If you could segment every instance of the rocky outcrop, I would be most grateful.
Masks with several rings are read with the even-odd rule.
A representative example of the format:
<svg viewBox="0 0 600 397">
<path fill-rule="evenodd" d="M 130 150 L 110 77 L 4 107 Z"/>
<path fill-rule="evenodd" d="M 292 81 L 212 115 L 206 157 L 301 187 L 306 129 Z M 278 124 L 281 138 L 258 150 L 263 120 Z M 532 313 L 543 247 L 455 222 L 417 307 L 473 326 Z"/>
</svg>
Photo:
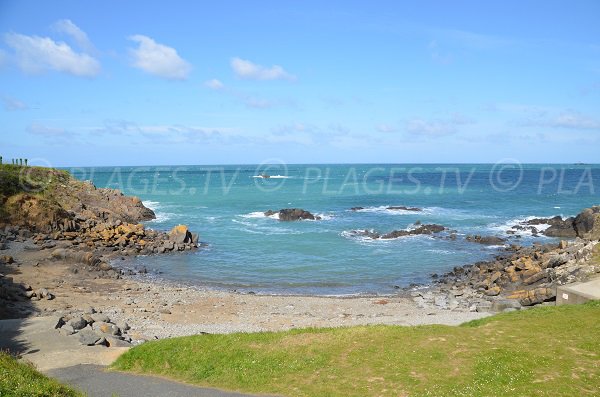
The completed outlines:
<svg viewBox="0 0 600 397">
<path fill-rule="evenodd" d="M 578 236 L 585 239 L 596 240 L 600 240 L 600 206 L 595 206 L 584 210 L 574 218 L 573 222 L 573 226 Z"/>
<path fill-rule="evenodd" d="M 46 170 L 35 166 L 30 169 L 41 174 L 36 176 L 40 179 L 48 178 L 46 184 L 42 186 L 36 194 L 25 191 L 18 191 L 11 195 L 2 198 L 3 215 L 0 219 L 0 224 L 26 227 L 34 232 L 50 233 L 58 231 L 73 232 L 79 230 L 82 224 L 89 220 L 94 220 L 98 222 L 109 222 L 120 221 L 126 223 L 137 223 L 142 221 L 154 219 L 155 215 L 152 210 L 144 206 L 139 198 L 126 196 L 120 191 L 115 189 L 98 189 L 89 181 L 80 181 L 72 177 L 66 172 L 54 170 Z"/>
<path fill-rule="evenodd" d="M 505 239 L 495 236 L 488 236 L 472 235 L 468 235 L 464 238 L 468 241 L 478 243 L 484 245 L 503 245 L 506 241 Z"/>
<path fill-rule="evenodd" d="M 530 230 L 534 234 L 538 234 L 537 225 L 551 225 L 544 230 L 540 232 L 548 237 L 569 238 L 573 238 L 578 237 L 590 240 L 596 240 L 600 239 L 600 206 L 595 206 L 590 208 L 585 209 L 575 217 L 571 217 L 564 219 L 560 216 L 556 216 L 551 218 L 535 218 L 514 226 L 512 229 L 517 230 Z"/>
<path fill-rule="evenodd" d="M 311 220 L 320 220 L 322 217 L 316 216 L 308 211 L 302 209 L 296 208 L 290 208 L 286 209 L 282 209 L 278 211 L 269 210 L 264 213 L 267 217 L 277 215 L 280 221 L 288 221 Z"/>
<path fill-rule="evenodd" d="M 531 247 L 518 247 L 514 246 L 508 249 L 506 253 L 497 257 L 493 261 L 481 262 L 457 268 L 438 279 L 438 283 L 452 289 L 475 291 L 481 297 L 491 298 L 496 296 L 518 300 L 521 305 L 526 306 L 554 300 L 556 286 L 589 279 L 592 275 L 600 273 L 600 263 L 591 260 L 598 241 L 587 241 L 579 239 L 569 243 L 563 241 L 557 245 L 535 245 Z"/>
<path fill-rule="evenodd" d="M 373 230 L 353 230 L 349 232 L 350 235 L 357 236 L 366 237 L 372 239 L 379 239 L 386 240 L 399 238 L 408 236 L 421 235 L 429 235 L 439 233 L 447 229 L 441 225 L 433 224 L 427 224 L 425 225 L 421 225 L 415 228 L 407 230 L 395 230 L 388 233 L 382 234 Z"/>
<path fill-rule="evenodd" d="M 385 209 L 392 210 L 398 210 L 416 212 L 420 212 L 423 210 L 420 208 L 415 207 L 397 206 L 389 206 Z"/>
</svg>

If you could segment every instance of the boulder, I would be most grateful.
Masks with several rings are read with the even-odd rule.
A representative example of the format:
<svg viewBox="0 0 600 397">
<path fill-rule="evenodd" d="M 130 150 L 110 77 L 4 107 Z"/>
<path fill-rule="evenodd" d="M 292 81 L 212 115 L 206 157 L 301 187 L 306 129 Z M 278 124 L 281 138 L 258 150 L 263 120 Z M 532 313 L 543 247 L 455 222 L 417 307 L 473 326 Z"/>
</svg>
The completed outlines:
<svg viewBox="0 0 600 397">
<path fill-rule="evenodd" d="M 192 242 L 193 237 L 191 233 L 186 225 L 179 225 L 172 228 L 170 232 L 168 233 L 169 239 L 175 243 L 181 244 L 184 243 L 188 243 Z"/>
<path fill-rule="evenodd" d="M 96 344 L 102 337 L 92 330 L 90 329 L 83 329 L 85 330 L 81 330 L 78 334 L 79 338 L 79 342 L 83 345 L 92 346 Z"/>
<path fill-rule="evenodd" d="M 591 240 L 596 240 L 600 239 L 600 206 L 594 206 L 586 209 L 576 216 L 573 222 L 573 225 L 578 237 Z"/>
<path fill-rule="evenodd" d="M 77 316 L 79 317 L 74 317 L 73 319 L 69 320 L 67 324 L 71 326 L 74 330 L 80 330 L 86 327 L 87 323 L 81 316 Z"/>
<path fill-rule="evenodd" d="M 112 336 L 105 336 L 105 337 L 108 347 L 132 347 L 131 343 L 128 342 Z"/>
<path fill-rule="evenodd" d="M 105 314 L 101 313 L 92 313 L 91 316 L 94 322 L 106 322 L 106 323 L 110 322 L 110 318 Z"/>
<path fill-rule="evenodd" d="M 483 292 L 487 296 L 496 296 L 500 294 L 501 290 L 502 289 L 498 286 L 494 286 L 492 287 Z"/>
</svg>

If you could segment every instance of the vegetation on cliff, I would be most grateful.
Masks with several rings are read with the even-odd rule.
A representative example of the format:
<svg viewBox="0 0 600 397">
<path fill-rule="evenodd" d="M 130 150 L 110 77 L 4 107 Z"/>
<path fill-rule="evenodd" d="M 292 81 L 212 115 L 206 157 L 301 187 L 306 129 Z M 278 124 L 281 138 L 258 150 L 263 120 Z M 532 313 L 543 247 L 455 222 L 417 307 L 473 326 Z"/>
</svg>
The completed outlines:
<svg viewBox="0 0 600 397">
<path fill-rule="evenodd" d="M 154 212 L 143 205 L 137 197 L 124 196 L 120 191 L 113 189 L 98 189 L 92 183 L 75 179 L 67 171 L 40 167 L 24 167 L 13 165 L 0 165 L 0 223 L 24 226 L 36 231 L 51 232 L 59 229 L 64 220 L 74 221 L 87 219 L 120 220 L 124 222 L 137 222 L 155 218 Z"/>
</svg>

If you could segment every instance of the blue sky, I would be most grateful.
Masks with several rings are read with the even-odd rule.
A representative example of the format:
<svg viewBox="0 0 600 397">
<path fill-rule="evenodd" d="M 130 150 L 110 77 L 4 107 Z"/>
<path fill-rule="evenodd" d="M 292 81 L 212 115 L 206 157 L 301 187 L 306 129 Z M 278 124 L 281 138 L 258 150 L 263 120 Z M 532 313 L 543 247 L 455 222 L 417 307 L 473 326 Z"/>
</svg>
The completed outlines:
<svg viewBox="0 0 600 397">
<path fill-rule="evenodd" d="M 509 157 L 524 162 L 597 162 L 600 137 L 600 7 L 599 1 L 378 1 L 299 2 L 85 1 L 0 1 L 0 153 L 4 158 L 25 157 L 56 166 L 205 164 L 259 163 L 273 158 L 292 163 L 332 163 L 495 162 Z"/>
</svg>

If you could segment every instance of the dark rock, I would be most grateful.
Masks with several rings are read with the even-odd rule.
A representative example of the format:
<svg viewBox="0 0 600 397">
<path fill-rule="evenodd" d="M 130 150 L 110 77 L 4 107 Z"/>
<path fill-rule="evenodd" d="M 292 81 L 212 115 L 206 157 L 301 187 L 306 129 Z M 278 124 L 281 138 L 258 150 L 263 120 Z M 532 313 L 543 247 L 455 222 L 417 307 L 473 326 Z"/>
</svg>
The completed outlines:
<svg viewBox="0 0 600 397">
<path fill-rule="evenodd" d="M 111 336 L 105 336 L 105 339 L 107 343 L 108 347 L 132 347 L 131 343 L 128 342 L 124 340 Z"/>
<path fill-rule="evenodd" d="M 67 324 L 71 326 L 74 330 L 80 330 L 86 327 L 87 323 L 81 316 L 79 316 L 69 320 Z"/>
<path fill-rule="evenodd" d="M 365 208 L 363 207 L 357 206 L 359 207 L 353 207 L 349 210 L 353 211 L 357 211 L 362 210 Z"/>
<path fill-rule="evenodd" d="M 558 219 L 552 217 L 550 224 L 551 226 L 544 230 L 543 234 L 549 237 L 570 238 L 577 237 L 577 233 L 574 227 L 573 222 L 574 218 L 567 218 L 566 220 L 562 220 L 559 216 Z"/>
<path fill-rule="evenodd" d="M 401 210 L 406 211 L 419 212 L 423 210 L 420 208 L 415 207 L 397 206 L 388 206 L 387 209 L 390 210 Z"/>
<path fill-rule="evenodd" d="M 428 224 L 424 225 L 421 225 L 414 229 L 408 230 L 395 230 L 389 233 L 385 234 L 380 237 L 382 239 L 393 239 L 401 237 L 409 236 L 414 235 L 421 235 L 425 234 L 427 235 L 441 232 L 445 230 L 445 227 L 435 224 Z"/>
<path fill-rule="evenodd" d="M 493 236 L 468 235 L 466 237 L 467 242 L 468 241 L 473 242 L 485 245 L 502 245 L 504 244 L 506 240 L 499 237 Z"/>
<path fill-rule="evenodd" d="M 92 330 L 90 329 L 82 329 L 78 334 L 79 338 L 79 342 L 83 345 L 92 346 L 96 344 L 102 337 Z"/>
<path fill-rule="evenodd" d="M 282 209 L 277 212 L 279 221 L 287 221 L 310 220 L 319 220 L 321 217 L 317 217 L 308 211 L 302 209 L 296 208 L 290 208 L 286 209 Z M 269 211 L 265 212 L 265 216 L 271 216 L 276 213 L 270 209 Z"/>
<path fill-rule="evenodd" d="M 573 224 L 575 230 L 578 236 L 585 239 L 594 240 L 600 239 L 600 206 L 595 206 L 584 210 L 574 219 Z"/>
</svg>

